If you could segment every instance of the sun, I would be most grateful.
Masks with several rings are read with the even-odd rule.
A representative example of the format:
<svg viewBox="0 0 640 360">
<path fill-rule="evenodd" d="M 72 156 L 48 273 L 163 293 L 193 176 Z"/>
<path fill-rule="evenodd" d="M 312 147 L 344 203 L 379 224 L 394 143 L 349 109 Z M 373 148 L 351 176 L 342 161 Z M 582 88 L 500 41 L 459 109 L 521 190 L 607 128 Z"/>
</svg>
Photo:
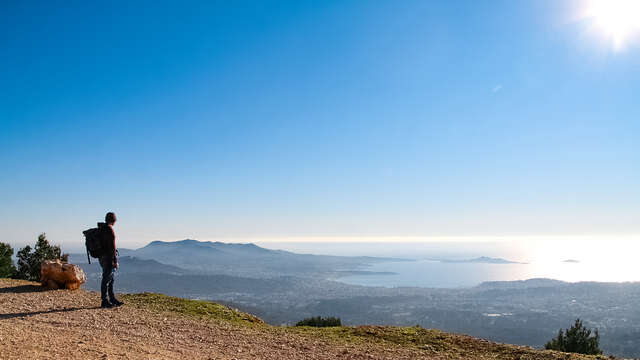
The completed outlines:
<svg viewBox="0 0 640 360">
<path fill-rule="evenodd" d="M 610 38 L 615 49 L 620 49 L 629 41 L 640 34 L 640 0 L 589 0 L 585 14 L 585 17 L 592 20 L 597 27 L 608 37 Z"/>
</svg>

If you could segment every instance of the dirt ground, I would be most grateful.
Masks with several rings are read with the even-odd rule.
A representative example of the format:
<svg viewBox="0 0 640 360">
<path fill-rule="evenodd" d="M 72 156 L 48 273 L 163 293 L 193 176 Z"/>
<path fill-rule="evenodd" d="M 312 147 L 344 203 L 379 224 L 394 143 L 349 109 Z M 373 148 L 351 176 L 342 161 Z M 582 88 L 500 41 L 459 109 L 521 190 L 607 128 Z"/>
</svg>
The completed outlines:
<svg viewBox="0 0 640 360">
<path fill-rule="evenodd" d="M 70 291 L 63 290 L 43 291 L 32 283 L 0 278 L 0 359 L 7 359 L 405 359 L 428 358 L 415 349 L 388 348 L 373 344 L 337 345 L 333 342 L 292 334 L 263 327 L 252 328 L 221 321 L 200 320 L 166 313 L 157 313 L 127 305 L 112 309 L 100 309 L 99 293 L 82 290 Z"/>
<path fill-rule="evenodd" d="M 69 291 L 65 290 L 45 291 L 36 283 L 0 278 L 0 359 L 279 359 L 443 359 L 565 360 L 610 359 L 603 356 L 592 356 L 537 350 L 527 347 L 496 343 L 464 335 L 426 329 L 376 326 L 345 327 L 323 329 L 278 327 L 265 324 L 250 315 L 233 311 L 218 305 L 201 303 L 153 294 L 139 294 L 128 297 L 130 303 L 114 309 L 100 309 L 99 293 L 82 290 Z M 173 302 L 198 308 L 216 308 L 218 312 L 206 312 L 202 315 L 170 309 Z M 169 301 L 154 301 L 153 298 L 174 299 Z"/>
</svg>

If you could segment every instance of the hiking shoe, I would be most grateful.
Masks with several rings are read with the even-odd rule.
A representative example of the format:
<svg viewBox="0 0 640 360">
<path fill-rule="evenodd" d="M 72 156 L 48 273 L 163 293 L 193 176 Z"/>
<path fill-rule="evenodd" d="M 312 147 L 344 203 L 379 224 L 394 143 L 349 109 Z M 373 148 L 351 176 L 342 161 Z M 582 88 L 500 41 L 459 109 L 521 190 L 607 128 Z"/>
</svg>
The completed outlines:
<svg viewBox="0 0 640 360">
<path fill-rule="evenodd" d="M 122 302 L 117 299 L 114 299 L 110 301 L 113 306 L 120 306 L 124 305 L 124 302 Z"/>
<path fill-rule="evenodd" d="M 102 301 L 101 306 L 99 307 L 104 308 L 113 308 L 115 305 L 108 301 Z"/>
</svg>

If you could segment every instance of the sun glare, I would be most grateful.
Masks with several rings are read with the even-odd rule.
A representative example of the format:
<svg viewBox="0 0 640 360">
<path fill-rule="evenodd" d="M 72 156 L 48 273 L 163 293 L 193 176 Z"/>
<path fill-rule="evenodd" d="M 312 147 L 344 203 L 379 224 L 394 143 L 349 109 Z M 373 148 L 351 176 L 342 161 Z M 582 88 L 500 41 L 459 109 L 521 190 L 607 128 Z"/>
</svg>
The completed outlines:
<svg viewBox="0 0 640 360">
<path fill-rule="evenodd" d="M 593 20 L 596 26 L 610 38 L 615 49 L 620 49 L 628 42 L 640 34 L 640 0 L 590 0 L 586 12 L 586 17 Z"/>
</svg>

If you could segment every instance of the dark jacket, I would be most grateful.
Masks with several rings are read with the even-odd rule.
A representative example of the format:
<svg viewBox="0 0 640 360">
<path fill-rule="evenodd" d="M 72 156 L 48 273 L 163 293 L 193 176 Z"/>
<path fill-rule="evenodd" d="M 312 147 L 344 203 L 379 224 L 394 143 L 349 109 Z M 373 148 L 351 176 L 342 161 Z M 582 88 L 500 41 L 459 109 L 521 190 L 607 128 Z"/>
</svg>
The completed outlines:
<svg viewBox="0 0 640 360">
<path fill-rule="evenodd" d="M 111 255 L 115 257 L 116 253 L 115 252 L 116 248 L 115 241 L 115 233 L 112 227 L 103 222 L 99 222 L 98 227 L 101 231 L 103 239 L 102 238 L 105 251 L 105 255 Z"/>
</svg>

